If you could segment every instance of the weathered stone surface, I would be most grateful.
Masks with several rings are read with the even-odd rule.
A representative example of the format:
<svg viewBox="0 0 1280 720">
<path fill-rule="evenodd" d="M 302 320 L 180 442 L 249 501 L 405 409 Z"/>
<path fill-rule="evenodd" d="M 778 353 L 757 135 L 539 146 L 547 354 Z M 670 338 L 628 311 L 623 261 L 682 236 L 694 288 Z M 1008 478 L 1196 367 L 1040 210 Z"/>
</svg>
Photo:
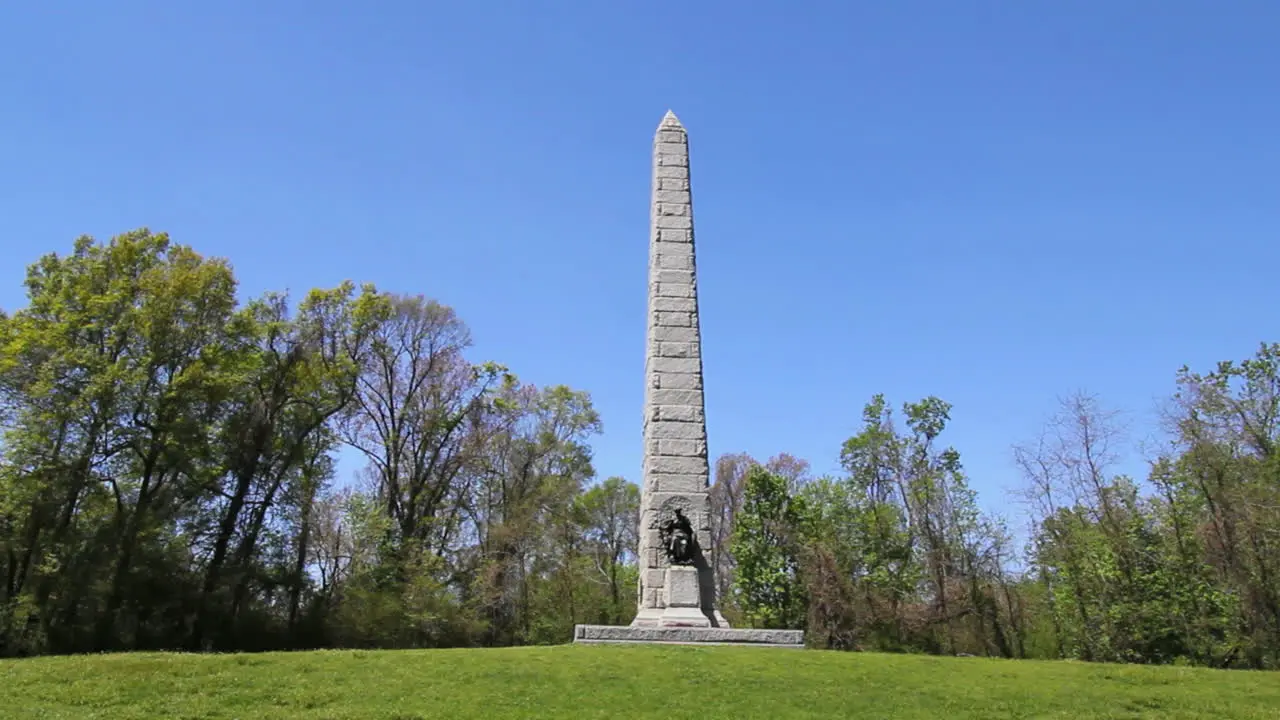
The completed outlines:
<svg viewBox="0 0 1280 720">
<path fill-rule="evenodd" d="M 694 265 L 692 255 L 663 254 L 658 257 L 658 267 L 666 269 L 693 269 Z"/>
<path fill-rule="evenodd" d="M 699 475 L 707 469 L 708 464 L 706 458 L 695 455 L 683 456 L 668 456 L 661 455 L 650 458 L 649 472 L 656 475 L 673 474 L 682 474 Z"/>
<path fill-rule="evenodd" d="M 691 313 L 696 311 L 696 300 L 692 298 L 654 298 L 652 310 L 660 312 L 672 312 Z M 664 339 L 659 336 L 654 338 L 659 340 Z"/>
<path fill-rule="evenodd" d="M 686 242 L 655 242 L 653 248 L 649 255 L 650 268 L 656 272 L 662 272 L 662 258 L 685 260 L 692 265 L 694 258 L 693 246 Z M 676 277 L 669 277 L 667 282 L 688 282 Z M 685 272 L 695 272 L 690 268 L 684 268 Z M 654 261 L 655 257 L 659 260 Z"/>
<path fill-rule="evenodd" d="M 658 270 L 656 273 L 656 278 L 659 283 L 678 283 L 692 286 L 694 282 L 694 275 L 692 271 L 676 270 Z"/>
<path fill-rule="evenodd" d="M 707 455 L 706 441 L 663 439 L 659 439 L 654 441 L 657 445 L 651 449 L 650 454 L 656 456 L 665 455 L 690 457 Z"/>
<path fill-rule="evenodd" d="M 666 373 L 659 375 L 655 375 L 651 387 L 658 389 L 670 388 L 671 389 L 702 389 L 702 377 L 700 373 Z"/>
<path fill-rule="evenodd" d="M 670 373 L 694 373 L 701 374 L 701 364 L 699 359 L 664 358 L 651 356 L 649 362 L 650 371 L 661 374 Z"/>
<path fill-rule="evenodd" d="M 702 403 L 703 398 L 700 391 L 692 390 L 662 389 L 651 390 L 649 402 L 655 405 L 693 405 Z"/>
<path fill-rule="evenodd" d="M 682 342 L 660 342 L 657 346 L 656 351 L 658 355 L 662 357 L 679 358 L 695 358 L 700 356 L 700 348 L 698 343 Z"/>
<path fill-rule="evenodd" d="M 689 171 L 687 165 L 683 166 L 678 166 L 665 165 L 655 168 L 655 177 L 662 179 L 680 179 L 687 180 L 689 177 Z"/>
<path fill-rule="evenodd" d="M 576 625 L 574 635 L 575 642 L 584 643 L 663 643 L 686 644 L 727 644 L 796 649 L 803 648 L 803 630 L 772 630 L 711 628 L 611 626 Z"/>
<path fill-rule="evenodd" d="M 708 486 L 707 475 L 700 473 L 663 473 L 652 475 L 653 490 L 659 492 L 692 493 L 706 491 Z"/>
<path fill-rule="evenodd" d="M 660 167 L 666 166 L 688 167 L 688 157 L 684 153 L 686 145 L 682 142 L 655 143 L 655 155 L 654 157 L 656 165 Z"/>
<path fill-rule="evenodd" d="M 642 524 L 640 530 L 642 537 L 649 537 L 652 541 L 657 542 L 657 535 L 648 535 L 648 533 L 657 531 L 665 513 L 672 508 L 681 507 L 697 531 L 709 528 L 710 503 L 705 493 L 696 493 L 674 492 L 656 490 L 648 493 L 648 502 L 651 512 L 643 517 L 649 518 L 649 522 Z M 665 569 L 665 562 L 661 567 Z"/>
<path fill-rule="evenodd" d="M 691 284 L 687 283 L 658 282 L 656 285 L 656 296 L 661 297 L 694 297 L 695 288 Z"/>
<path fill-rule="evenodd" d="M 704 423 L 704 412 L 702 406 L 686 405 L 651 405 L 652 411 L 650 418 L 654 421 L 670 421 L 692 423 Z"/>
<path fill-rule="evenodd" d="M 666 343 L 700 344 L 697 329 L 689 326 L 655 326 L 652 333 L 651 342 Z"/>
<path fill-rule="evenodd" d="M 700 607 L 701 601 L 699 585 L 698 570 L 693 567 L 684 567 L 674 566 L 666 569 L 664 591 L 667 607 L 686 607 L 695 608 Z"/>
<path fill-rule="evenodd" d="M 701 423 L 655 420 L 647 425 L 648 437 L 655 439 L 670 439 L 701 440 L 705 442 L 706 436 L 705 425 Z"/>
<path fill-rule="evenodd" d="M 650 324 L 658 327 L 692 327 L 696 321 L 696 314 L 688 312 L 659 312 L 655 313 Z M 683 296 L 679 298 L 669 298 L 672 299 L 685 299 L 692 300 L 692 296 Z M 655 300 L 660 299 L 655 295 Z"/>
</svg>

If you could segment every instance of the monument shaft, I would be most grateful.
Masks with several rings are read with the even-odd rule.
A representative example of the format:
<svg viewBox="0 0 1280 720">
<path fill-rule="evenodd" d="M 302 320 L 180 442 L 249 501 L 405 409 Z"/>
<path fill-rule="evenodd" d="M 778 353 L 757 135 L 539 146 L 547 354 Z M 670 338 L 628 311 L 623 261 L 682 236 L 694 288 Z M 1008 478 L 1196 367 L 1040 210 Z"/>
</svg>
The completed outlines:
<svg viewBox="0 0 1280 720">
<path fill-rule="evenodd" d="M 644 444 L 639 535 L 639 594 L 637 615 L 630 627 L 575 625 L 574 643 L 714 643 L 779 648 L 803 648 L 803 630 L 731 629 L 718 609 L 713 570 L 706 558 L 710 545 L 709 467 L 706 430 L 687 134 L 673 113 L 665 114 L 654 140 L 643 429 Z"/>
<path fill-rule="evenodd" d="M 654 139 L 646 347 L 640 547 L 640 586 L 639 611 L 634 624 L 648 625 L 728 627 L 715 608 L 714 579 L 704 554 L 710 546 L 709 470 L 698 306 L 688 140 L 686 131 L 672 112 L 665 114 Z M 692 559 L 673 562 L 664 528 L 670 529 L 678 510 L 694 534 Z"/>
</svg>

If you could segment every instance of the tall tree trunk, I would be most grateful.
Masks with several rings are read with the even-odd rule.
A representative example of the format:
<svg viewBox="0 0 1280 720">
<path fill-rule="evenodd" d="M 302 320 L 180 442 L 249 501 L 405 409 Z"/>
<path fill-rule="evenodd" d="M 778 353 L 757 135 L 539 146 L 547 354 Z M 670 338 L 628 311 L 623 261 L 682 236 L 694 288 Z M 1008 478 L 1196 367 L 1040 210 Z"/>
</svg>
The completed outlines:
<svg viewBox="0 0 1280 720">
<path fill-rule="evenodd" d="M 306 563 L 311 535 L 315 496 L 314 487 L 309 489 L 308 496 L 304 499 L 301 507 L 299 532 L 294 562 L 292 584 L 290 589 L 288 619 L 288 634 L 292 645 L 298 646 L 297 627 L 301 597 L 305 582 Z"/>
<path fill-rule="evenodd" d="M 231 541 L 238 523 L 239 517 L 245 505 L 257 464 L 256 459 L 238 473 L 236 487 L 220 520 L 213 550 L 206 571 L 190 642 L 190 650 L 201 651 L 208 630 L 209 616 L 212 610 L 210 600 L 218 586 Z"/>
<path fill-rule="evenodd" d="M 119 541 L 119 553 L 104 612 L 99 618 L 95 644 L 97 649 L 104 652 L 117 649 L 119 639 L 116 635 L 119 620 L 118 615 L 122 608 L 125 591 L 135 554 L 137 541 L 142 521 L 151 500 L 149 484 L 145 478 L 134 511 L 126 522 Z"/>
<path fill-rule="evenodd" d="M 273 504 L 275 496 L 283 482 L 283 470 L 274 477 L 262 500 L 251 513 L 249 526 L 241 538 L 241 542 L 235 556 L 235 565 L 240 571 L 234 588 L 229 618 L 233 628 L 238 628 L 239 616 L 245 604 L 252 575 L 249 571 L 259 538 L 265 525 L 265 518 Z"/>
</svg>

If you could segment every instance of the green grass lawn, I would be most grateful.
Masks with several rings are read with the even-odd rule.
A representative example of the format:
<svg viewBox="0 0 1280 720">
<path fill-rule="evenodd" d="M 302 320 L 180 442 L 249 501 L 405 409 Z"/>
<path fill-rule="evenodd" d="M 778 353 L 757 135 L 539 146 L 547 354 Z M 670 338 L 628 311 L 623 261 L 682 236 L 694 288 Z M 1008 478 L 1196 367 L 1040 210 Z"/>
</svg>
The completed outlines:
<svg viewBox="0 0 1280 720">
<path fill-rule="evenodd" d="M 125 654 L 0 661 L 0 718 L 7 720 L 69 718 L 381 718 L 385 719 L 543 717 L 604 718 L 1168 718 L 1280 718 L 1280 674 L 1192 669 L 722 647 L 563 646 L 482 650 L 385 651 L 335 651 L 241 655 Z"/>
</svg>

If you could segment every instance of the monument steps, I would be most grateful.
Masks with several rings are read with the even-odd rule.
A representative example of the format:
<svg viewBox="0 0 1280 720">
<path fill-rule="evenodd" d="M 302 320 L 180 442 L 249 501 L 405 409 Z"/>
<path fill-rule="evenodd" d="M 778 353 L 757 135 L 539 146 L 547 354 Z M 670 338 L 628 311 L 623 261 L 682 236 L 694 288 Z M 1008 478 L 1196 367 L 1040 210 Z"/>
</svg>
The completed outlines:
<svg viewBox="0 0 1280 720">
<path fill-rule="evenodd" d="M 753 646 L 770 648 L 803 649 L 803 630 L 783 630 L 670 627 L 576 625 L 574 631 L 574 642 L 586 644 L 656 644 Z"/>
</svg>

